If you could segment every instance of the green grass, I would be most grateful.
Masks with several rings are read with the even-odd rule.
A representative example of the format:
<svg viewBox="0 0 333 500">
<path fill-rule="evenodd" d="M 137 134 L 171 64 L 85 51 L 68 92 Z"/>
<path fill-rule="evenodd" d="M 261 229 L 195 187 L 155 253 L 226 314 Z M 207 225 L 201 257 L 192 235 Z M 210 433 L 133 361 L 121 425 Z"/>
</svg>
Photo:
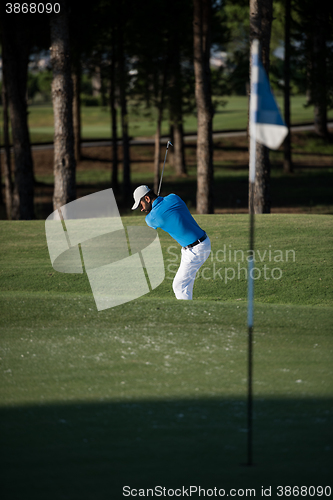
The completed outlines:
<svg viewBox="0 0 333 500">
<path fill-rule="evenodd" d="M 226 99 L 226 106 L 219 105 L 214 116 L 213 127 L 214 131 L 236 129 L 246 129 L 248 113 L 248 98 L 244 96 L 232 96 Z M 109 109 L 100 107 L 82 107 L 81 113 L 82 119 L 82 139 L 107 139 L 111 137 L 111 119 Z M 29 110 L 29 129 L 32 143 L 47 142 L 53 142 L 53 110 L 51 105 L 30 105 Z M 147 111 L 142 107 L 138 113 L 134 111 L 134 107 L 129 103 L 129 132 L 132 137 L 153 136 L 156 130 L 156 110 L 152 110 L 151 116 L 147 116 Z M 308 122 L 313 122 L 313 107 L 305 107 L 305 96 L 294 96 L 291 100 L 291 124 L 296 124 Z M 186 133 L 195 133 L 198 125 L 194 114 L 184 117 L 184 129 Z M 162 134 L 169 134 L 168 116 L 165 116 L 162 125 Z M 333 119 L 333 110 L 328 112 L 328 119 Z M 280 108 L 282 110 L 282 98 L 277 98 Z M 118 133 L 121 137 L 120 122 L 118 128 Z"/>
<path fill-rule="evenodd" d="M 333 223 L 331 216 L 285 215 L 257 216 L 256 231 L 256 275 L 262 274 L 256 285 L 256 297 L 259 302 L 301 305 L 331 306 L 332 294 L 330 285 L 332 234 Z M 86 294 L 93 300 L 86 275 L 60 274 L 52 270 L 49 259 L 43 221 L 20 223 L 1 221 L 0 226 L 2 235 L 1 266 L 1 291 L 10 293 L 23 292 Z M 196 295 L 199 299 L 225 302 L 246 299 L 246 284 L 245 273 L 242 269 L 247 266 L 248 230 L 248 215 L 197 215 L 196 218 L 207 231 L 212 241 L 212 252 L 204 267 L 206 271 L 197 278 Z M 164 253 L 166 268 L 166 280 L 149 296 L 167 299 L 172 295 L 171 284 L 179 259 L 177 252 L 177 245 L 164 231 L 158 230 Z M 141 214 L 134 217 L 123 217 L 124 223 L 130 225 L 144 225 L 144 218 Z M 280 275 L 280 271 L 271 271 L 276 268 L 281 269 L 282 275 L 281 279 L 275 279 Z M 235 271 L 235 279 L 230 278 Z"/>
<path fill-rule="evenodd" d="M 173 269 L 179 250 L 168 235 L 159 231 L 166 269 L 165 281 L 150 294 L 112 309 L 97 312 L 86 275 L 61 274 L 54 271 L 49 260 L 43 222 L 0 222 L 1 338 L 0 346 L 1 380 L 1 405 L 0 409 L 2 490 L 6 499 L 122 499 L 122 486 L 142 488 L 160 485 L 170 488 L 195 485 L 207 488 L 255 488 L 257 497 L 261 497 L 261 486 L 272 487 L 272 498 L 278 498 L 276 486 L 326 486 L 331 484 L 332 456 L 332 337 L 333 315 L 331 278 L 332 274 L 332 220 L 330 216 L 274 215 L 256 217 L 256 266 L 263 274 L 255 283 L 254 374 L 254 467 L 246 467 L 246 434 L 247 348 L 245 271 L 237 280 L 238 264 L 246 268 L 239 251 L 235 262 L 233 250 L 248 250 L 248 216 L 242 215 L 195 216 L 211 238 L 212 254 L 196 282 L 193 302 L 177 301 L 172 292 Z M 281 279 L 263 279 L 264 265 L 282 270 Z M 144 225 L 143 217 L 122 217 L 125 225 Z M 235 269 L 235 279 L 226 280 L 225 269 L 229 278 Z"/>
</svg>

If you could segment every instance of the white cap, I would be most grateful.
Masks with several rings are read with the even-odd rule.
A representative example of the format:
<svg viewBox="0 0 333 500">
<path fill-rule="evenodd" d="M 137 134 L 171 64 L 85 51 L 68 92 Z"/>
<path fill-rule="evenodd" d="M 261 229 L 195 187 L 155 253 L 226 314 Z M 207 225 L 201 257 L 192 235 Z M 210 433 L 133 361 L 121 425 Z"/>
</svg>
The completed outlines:
<svg viewBox="0 0 333 500">
<path fill-rule="evenodd" d="M 135 202 L 133 206 L 132 205 L 132 210 L 134 210 L 138 208 L 141 198 L 147 194 L 150 190 L 150 188 L 149 187 L 145 185 L 142 185 L 135 189 L 133 195 Z"/>
</svg>

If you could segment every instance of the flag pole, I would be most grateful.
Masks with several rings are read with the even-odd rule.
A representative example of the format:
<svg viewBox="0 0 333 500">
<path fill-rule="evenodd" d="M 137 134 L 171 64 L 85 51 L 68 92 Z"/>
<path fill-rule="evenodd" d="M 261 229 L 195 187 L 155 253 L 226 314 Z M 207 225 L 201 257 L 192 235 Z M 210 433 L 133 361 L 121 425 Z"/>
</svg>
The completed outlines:
<svg viewBox="0 0 333 500">
<path fill-rule="evenodd" d="M 255 177 L 256 155 L 256 120 L 258 105 L 258 85 L 259 73 L 258 68 L 259 46 L 259 40 L 253 39 L 251 46 L 251 82 L 250 105 L 250 134 L 249 195 L 249 213 L 250 217 L 249 246 L 248 279 L 248 316 L 247 320 L 248 328 L 248 383 L 247 406 L 247 466 L 253 465 L 253 452 L 252 448 L 253 442 L 253 393 L 252 389 L 253 367 L 253 331 L 254 289 L 253 271 L 254 265 L 254 191 Z"/>
<path fill-rule="evenodd" d="M 253 454 L 252 450 L 253 434 L 252 428 L 253 414 L 253 393 L 252 389 L 253 367 L 253 317 L 254 285 L 253 275 L 254 261 L 254 200 L 253 202 L 254 194 L 254 183 L 250 182 L 250 229 L 249 242 L 250 256 L 248 264 L 248 384 L 247 407 L 247 465 L 251 466 L 253 462 Z"/>
<path fill-rule="evenodd" d="M 251 45 L 251 70 L 250 81 L 251 85 L 250 98 L 250 109 L 249 130 L 250 134 L 249 183 L 250 245 L 248 272 L 248 413 L 247 417 L 248 425 L 248 461 L 247 465 L 253 465 L 252 449 L 253 445 L 252 430 L 253 424 L 252 410 L 253 402 L 252 387 L 253 369 L 253 320 L 254 298 L 254 280 L 253 276 L 254 264 L 254 229 L 255 225 L 254 202 L 256 170 L 256 147 L 257 143 L 262 144 L 271 149 L 278 149 L 282 143 L 288 132 L 270 88 L 269 80 L 260 60 L 259 54 L 260 50 L 259 40 L 253 39 Z"/>
</svg>

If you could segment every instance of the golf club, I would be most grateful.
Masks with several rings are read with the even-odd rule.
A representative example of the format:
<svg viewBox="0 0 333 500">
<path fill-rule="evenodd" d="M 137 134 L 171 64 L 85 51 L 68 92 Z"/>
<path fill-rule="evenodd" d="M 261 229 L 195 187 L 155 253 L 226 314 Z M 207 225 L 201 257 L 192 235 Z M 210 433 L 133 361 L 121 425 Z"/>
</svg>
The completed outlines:
<svg viewBox="0 0 333 500">
<path fill-rule="evenodd" d="M 164 162 L 161 175 L 160 182 L 158 190 L 157 196 L 159 196 L 161 188 L 162 181 L 164 170 L 165 165 L 168 151 L 169 145 L 172 146 L 173 146 L 171 142 L 169 141 L 168 141 L 165 155 Z"/>
</svg>

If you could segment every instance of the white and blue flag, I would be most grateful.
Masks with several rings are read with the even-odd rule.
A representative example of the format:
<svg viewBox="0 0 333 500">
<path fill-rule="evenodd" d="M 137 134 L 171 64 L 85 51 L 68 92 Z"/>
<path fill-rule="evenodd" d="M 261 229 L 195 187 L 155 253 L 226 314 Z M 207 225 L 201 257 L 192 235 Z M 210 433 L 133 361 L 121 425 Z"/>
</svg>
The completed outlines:
<svg viewBox="0 0 333 500">
<path fill-rule="evenodd" d="M 269 84 L 269 80 L 259 57 L 259 42 L 256 38 L 252 43 L 251 48 L 251 83 L 250 106 L 250 152 L 249 179 L 253 190 L 256 176 L 256 142 L 260 143 L 271 149 L 278 149 L 288 133 L 288 129 L 283 120 Z M 252 256 L 249 260 L 248 277 L 248 326 L 252 328 L 253 323 L 254 283 L 253 272 L 254 268 L 253 249 L 251 247 Z M 253 217 L 253 204 L 250 210 L 251 217 Z M 250 230 L 253 239 L 253 223 Z"/>
<path fill-rule="evenodd" d="M 252 50 L 251 85 L 250 108 L 250 133 L 251 139 L 266 146 L 271 149 L 278 149 L 289 131 L 282 118 L 278 107 L 270 87 L 267 75 L 259 57 L 259 40 L 254 40 L 252 44 Z"/>
</svg>

